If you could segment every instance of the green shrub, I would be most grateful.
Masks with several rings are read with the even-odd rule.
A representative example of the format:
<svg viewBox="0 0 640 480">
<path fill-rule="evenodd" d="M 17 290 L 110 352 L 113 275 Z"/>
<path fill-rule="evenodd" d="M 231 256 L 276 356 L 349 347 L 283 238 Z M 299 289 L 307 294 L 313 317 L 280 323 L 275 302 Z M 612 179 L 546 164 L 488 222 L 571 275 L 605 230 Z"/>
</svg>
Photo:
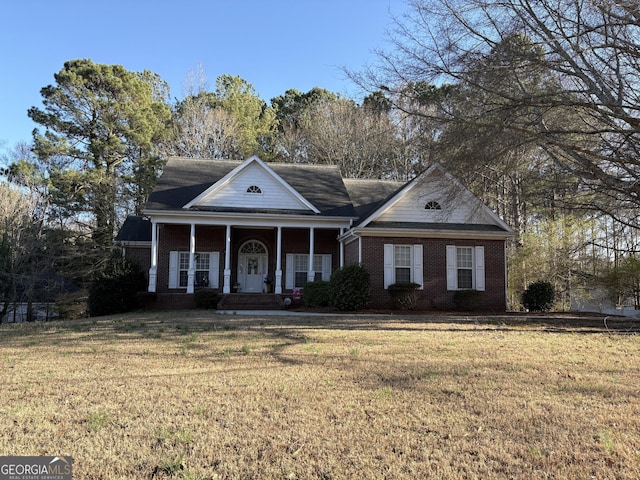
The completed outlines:
<svg viewBox="0 0 640 480">
<path fill-rule="evenodd" d="M 554 304 L 555 292 L 553 285 L 547 281 L 537 281 L 530 284 L 526 290 L 522 294 L 521 300 L 524 308 L 531 312 L 542 312 L 550 310 Z"/>
<path fill-rule="evenodd" d="M 203 288 L 195 290 L 194 295 L 194 300 L 197 308 L 204 309 L 216 309 L 219 297 L 217 290 L 209 288 Z"/>
<path fill-rule="evenodd" d="M 393 307 L 396 308 L 411 310 L 415 309 L 417 302 L 417 290 L 421 285 L 410 282 L 404 283 L 399 283 L 389 284 L 388 291 L 392 299 Z"/>
<path fill-rule="evenodd" d="M 459 290 L 454 293 L 453 298 L 453 302 L 456 308 L 460 310 L 467 311 L 473 311 L 478 309 L 480 305 L 480 300 L 481 292 L 477 290 L 469 289 L 465 290 Z"/>
<path fill-rule="evenodd" d="M 90 316 L 97 316 L 128 312 L 138 308 L 136 293 L 145 289 L 147 284 L 143 273 L 137 263 L 133 262 L 118 255 L 114 255 L 103 272 L 97 275 L 92 282 L 89 290 L 88 307 Z"/>
<path fill-rule="evenodd" d="M 329 288 L 331 303 L 332 306 L 341 311 L 351 311 L 361 309 L 367 306 L 370 298 L 370 276 L 367 270 L 360 264 L 355 263 L 345 266 L 333 272 L 331 276 Z"/>
<path fill-rule="evenodd" d="M 305 284 L 302 290 L 302 300 L 304 305 L 308 307 L 321 307 L 330 305 L 330 299 L 329 282 L 325 281 L 318 281 L 314 282 L 309 282 Z"/>
</svg>

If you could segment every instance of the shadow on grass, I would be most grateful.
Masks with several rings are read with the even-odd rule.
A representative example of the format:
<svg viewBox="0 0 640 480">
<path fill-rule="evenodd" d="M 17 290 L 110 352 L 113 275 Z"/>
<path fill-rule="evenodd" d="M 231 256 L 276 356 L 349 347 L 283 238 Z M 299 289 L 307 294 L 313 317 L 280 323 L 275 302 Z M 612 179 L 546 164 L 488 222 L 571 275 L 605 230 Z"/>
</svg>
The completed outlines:
<svg viewBox="0 0 640 480">
<path fill-rule="evenodd" d="M 640 320 L 622 317 L 601 316 L 574 316 L 566 314 L 533 315 L 523 314 L 482 315 L 448 314 L 408 314 L 399 313 L 377 314 L 337 314 L 315 315 L 296 314 L 290 311 L 288 315 L 232 314 L 218 314 L 214 311 L 189 310 L 183 311 L 143 312 L 85 319 L 0 325 L 0 336 L 3 345 L 8 346 L 15 341 L 22 346 L 56 344 L 62 342 L 80 342 L 88 340 L 105 341 L 119 341 L 149 339 L 188 342 L 189 337 L 204 333 L 228 334 L 254 332 L 268 336 L 286 339 L 285 345 L 307 342 L 308 331 L 317 330 L 430 331 L 524 331 L 558 333 L 634 335 L 640 333 Z"/>
</svg>

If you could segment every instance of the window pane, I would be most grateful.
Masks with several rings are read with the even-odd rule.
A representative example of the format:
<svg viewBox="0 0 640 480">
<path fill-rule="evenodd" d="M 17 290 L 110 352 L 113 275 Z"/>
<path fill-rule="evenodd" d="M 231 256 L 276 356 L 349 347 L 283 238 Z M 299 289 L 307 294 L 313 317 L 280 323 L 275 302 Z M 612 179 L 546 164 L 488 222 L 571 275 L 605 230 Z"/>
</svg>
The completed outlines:
<svg viewBox="0 0 640 480">
<path fill-rule="evenodd" d="M 411 246 L 405 245 L 396 245 L 394 248 L 394 265 L 397 267 L 411 267 Z"/>
<path fill-rule="evenodd" d="M 201 254 L 196 254 L 196 258 L 195 267 L 198 270 L 204 270 L 208 271 L 209 269 L 209 262 L 210 258 L 208 253 L 199 253 Z"/>
<path fill-rule="evenodd" d="M 188 282 L 188 275 L 187 270 L 181 270 L 179 276 L 179 286 L 182 287 L 186 287 Z"/>
<path fill-rule="evenodd" d="M 295 270 L 296 272 L 300 272 L 302 271 L 307 272 L 308 268 L 308 255 L 296 255 L 295 258 Z"/>
<path fill-rule="evenodd" d="M 472 247 L 457 247 L 457 268 L 472 268 Z"/>
<path fill-rule="evenodd" d="M 458 269 L 457 273 L 458 285 L 458 289 L 472 289 L 472 269 Z"/>
<path fill-rule="evenodd" d="M 395 282 L 398 283 L 407 283 L 411 282 L 411 272 L 410 268 L 406 268 L 402 267 L 403 268 L 396 268 L 395 271 Z"/>
<path fill-rule="evenodd" d="M 179 257 L 179 269 L 182 270 L 187 270 L 189 267 L 189 253 L 187 252 L 180 252 Z"/>
<path fill-rule="evenodd" d="M 295 278 L 294 287 L 297 288 L 303 287 L 304 285 L 307 281 L 307 273 L 306 271 L 304 272 L 295 272 Z"/>
<path fill-rule="evenodd" d="M 206 287 L 210 286 L 209 285 L 209 271 L 207 270 L 203 270 L 201 271 L 199 270 L 195 272 L 195 286 Z"/>
</svg>

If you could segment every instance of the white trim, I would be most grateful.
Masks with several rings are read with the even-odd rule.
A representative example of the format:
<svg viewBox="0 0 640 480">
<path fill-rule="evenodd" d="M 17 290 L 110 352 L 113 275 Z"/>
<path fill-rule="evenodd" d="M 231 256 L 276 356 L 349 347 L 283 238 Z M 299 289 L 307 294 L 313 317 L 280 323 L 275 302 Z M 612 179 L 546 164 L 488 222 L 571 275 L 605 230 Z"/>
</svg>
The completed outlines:
<svg viewBox="0 0 640 480">
<path fill-rule="evenodd" d="M 300 202 L 305 206 L 317 214 L 321 211 L 299 193 L 263 161 L 258 156 L 254 155 L 247 159 L 238 166 L 199 195 L 183 206 L 184 209 L 188 209 L 204 200 L 226 185 L 242 171 L 252 163 L 256 163 L 264 169 L 277 182 L 290 193 Z"/>
<path fill-rule="evenodd" d="M 421 286 L 418 288 L 422 291 L 424 282 L 423 273 L 423 244 L 414 244 L 412 254 L 412 281 L 417 284 Z"/>
<path fill-rule="evenodd" d="M 179 251 L 171 251 L 169 255 L 169 270 L 168 289 L 175 289 L 179 288 L 179 264 L 178 266 L 179 258 Z"/>
<path fill-rule="evenodd" d="M 476 246 L 474 249 L 474 286 L 476 290 L 481 291 L 485 291 L 485 271 L 484 250 L 484 246 Z"/>
</svg>

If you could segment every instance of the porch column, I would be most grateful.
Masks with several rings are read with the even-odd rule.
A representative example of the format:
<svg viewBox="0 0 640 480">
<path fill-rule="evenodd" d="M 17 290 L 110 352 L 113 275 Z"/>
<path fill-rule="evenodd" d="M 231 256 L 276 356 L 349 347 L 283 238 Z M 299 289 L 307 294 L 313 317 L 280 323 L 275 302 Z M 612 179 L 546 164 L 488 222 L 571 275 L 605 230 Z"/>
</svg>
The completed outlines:
<svg viewBox="0 0 640 480">
<path fill-rule="evenodd" d="M 231 250 L 231 225 L 226 225 L 225 244 L 225 262 L 224 269 L 223 292 L 225 294 L 229 294 L 231 291 L 231 260 L 230 256 Z"/>
<path fill-rule="evenodd" d="M 308 273 L 307 282 L 313 282 L 315 278 L 315 273 L 313 269 L 314 267 L 314 227 L 310 227 L 309 240 L 309 248 L 308 269 Z"/>
<path fill-rule="evenodd" d="M 362 236 L 358 237 L 358 262 L 361 266 L 362 263 Z"/>
<path fill-rule="evenodd" d="M 188 279 L 187 284 L 187 293 L 194 293 L 195 264 L 195 224 L 191 224 L 190 236 L 189 257 Z"/>
<path fill-rule="evenodd" d="M 149 279 L 148 292 L 156 292 L 157 284 L 157 275 L 158 253 L 158 226 L 156 222 L 152 222 L 152 226 L 151 255 L 151 259 L 149 273 Z"/>
<path fill-rule="evenodd" d="M 282 237 L 282 227 L 278 225 L 277 230 L 277 242 L 276 251 L 275 282 L 275 286 L 274 293 L 278 294 L 282 294 L 282 278 L 281 259 Z"/>
<path fill-rule="evenodd" d="M 340 240 L 339 245 L 339 257 L 340 255 L 339 262 L 339 266 L 341 269 L 344 265 L 344 242 Z M 344 233 L 344 228 L 340 228 L 340 235 L 341 237 Z"/>
</svg>

